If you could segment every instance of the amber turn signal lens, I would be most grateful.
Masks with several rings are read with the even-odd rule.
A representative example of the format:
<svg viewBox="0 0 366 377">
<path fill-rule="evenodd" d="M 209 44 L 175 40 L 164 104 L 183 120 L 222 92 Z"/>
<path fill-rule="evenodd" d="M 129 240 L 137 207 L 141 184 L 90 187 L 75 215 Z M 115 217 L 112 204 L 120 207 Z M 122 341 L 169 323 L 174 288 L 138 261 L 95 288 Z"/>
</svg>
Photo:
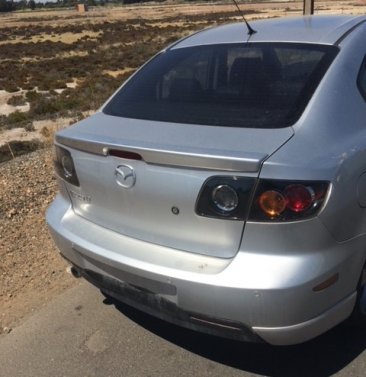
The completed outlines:
<svg viewBox="0 0 366 377">
<path fill-rule="evenodd" d="M 277 191 L 271 190 L 272 191 L 267 191 L 261 194 L 259 198 L 259 205 L 266 215 L 270 217 L 276 217 L 280 215 L 286 208 L 287 204 L 287 201 L 283 195 Z"/>
</svg>

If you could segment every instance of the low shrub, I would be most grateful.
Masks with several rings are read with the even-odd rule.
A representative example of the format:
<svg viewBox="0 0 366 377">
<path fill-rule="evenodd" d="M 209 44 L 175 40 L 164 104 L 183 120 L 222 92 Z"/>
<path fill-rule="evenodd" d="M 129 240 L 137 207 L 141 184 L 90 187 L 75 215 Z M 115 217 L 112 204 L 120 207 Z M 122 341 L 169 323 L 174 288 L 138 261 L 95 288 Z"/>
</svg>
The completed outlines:
<svg viewBox="0 0 366 377">
<path fill-rule="evenodd" d="M 18 92 L 20 89 L 21 88 L 17 86 L 15 82 L 11 80 L 8 80 L 3 83 L 3 86 L 2 86 L 4 90 L 10 93 Z"/>
<path fill-rule="evenodd" d="M 0 147 L 0 163 L 6 161 L 10 160 L 14 157 L 29 153 L 41 148 L 45 145 L 38 140 L 32 140 L 30 141 L 12 141 L 1 146 Z"/>
<path fill-rule="evenodd" d="M 8 128 L 21 127 L 22 127 L 27 123 L 29 122 L 29 118 L 28 113 L 24 112 L 21 112 L 17 110 L 17 111 L 14 112 L 10 114 L 6 117 L 6 121 L 8 125 Z"/>
<path fill-rule="evenodd" d="M 22 95 L 18 95 L 11 97 L 7 102 L 8 105 L 15 106 L 22 106 L 26 105 L 27 102 L 24 96 Z"/>
</svg>

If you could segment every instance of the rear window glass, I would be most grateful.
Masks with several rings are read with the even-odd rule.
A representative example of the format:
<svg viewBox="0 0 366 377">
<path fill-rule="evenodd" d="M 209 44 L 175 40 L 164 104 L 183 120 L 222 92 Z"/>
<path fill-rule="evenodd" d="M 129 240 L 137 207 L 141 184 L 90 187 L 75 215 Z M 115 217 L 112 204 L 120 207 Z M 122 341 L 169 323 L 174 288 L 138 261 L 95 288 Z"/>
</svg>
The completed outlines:
<svg viewBox="0 0 366 377">
<path fill-rule="evenodd" d="M 158 55 L 147 64 L 123 86 L 107 105 L 104 110 L 106 114 L 123 117 L 167 122 L 236 127 L 263 128 L 276 128 L 289 126 L 299 118 L 338 50 L 332 46 L 301 44 L 248 43 L 242 44 L 212 45 L 169 50 Z"/>
</svg>

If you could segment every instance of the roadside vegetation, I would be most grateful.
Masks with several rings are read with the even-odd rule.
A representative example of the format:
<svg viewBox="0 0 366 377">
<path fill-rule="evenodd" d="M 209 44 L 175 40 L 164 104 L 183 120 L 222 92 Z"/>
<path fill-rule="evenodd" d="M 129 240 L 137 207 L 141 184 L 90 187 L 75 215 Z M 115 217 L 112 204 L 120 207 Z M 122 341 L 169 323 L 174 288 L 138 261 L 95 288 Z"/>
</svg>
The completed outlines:
<svg viewBox="0 0 366 377">
<path fill-rule="evenodd" d="M 126 22 L 121 21 L 92 23 L 89 19 L 64 26 L 60 23 L 56 26 L 38 24 L 0 29 L 0 90 L 15 94 L 7 103 L 13 106 L 29 104 L 29 111 L 16 111 L 6 116 L 0 116 L 0 131 L 18 127 L 29 127 L 33 121 L 58 117 L 80 117 L 81 113 L 98 108 L 135 69 L 169 43 L 204 27 L 225 21 L 234 16 L 235 12 L 220 14 L 213 14 L 205 16 L 192 16 L 187 19 L 179 17 L 172 17 L 152 22 L 144 19 L 133 19 Z M 75 40 L 70 43 L 70 34 Z"/>
</svg>

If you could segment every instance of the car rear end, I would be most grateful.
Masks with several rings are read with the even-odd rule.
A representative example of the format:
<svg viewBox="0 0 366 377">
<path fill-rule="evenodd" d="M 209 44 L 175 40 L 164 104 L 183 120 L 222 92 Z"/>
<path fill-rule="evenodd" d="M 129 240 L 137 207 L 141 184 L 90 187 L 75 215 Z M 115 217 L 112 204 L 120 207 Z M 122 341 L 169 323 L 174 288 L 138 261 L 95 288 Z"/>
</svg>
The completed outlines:
<svg viewBox="0 0 366 377">
<path fill-rule="evenodd" d="M 47 212 L 47 221 L 55 241 L 63 256 L 72 263 L 77 272 L 109 295 L 158 317 L 189 328 L 242 340 L 266 341 L 272 344 L 293 344 L 307 340 L 325 331 L 350 315 L 356 299 L 353 283 L 342 279 L 360 259 L 358 254 L 345 254 L 345 245 L 337 242 L 320 218 L 332 191 L 332 173 L 319 179 L 315 167 L 292 179 L 280 174 L 262 176 L 261 172 L 276 154 L 296 137 L 293 125 L 303 120 L 305 111 L 339 50 L 331 44 L 312 44 L 296 42 L 210 43 L 198 45 L 187 39 L 159 54 L 128 81 L 96 115 L 57 134 L 55 165 L 61 191 Z M 356 250 L 362 240 L 354 239 L 350 245 Z"/>
</svg>

